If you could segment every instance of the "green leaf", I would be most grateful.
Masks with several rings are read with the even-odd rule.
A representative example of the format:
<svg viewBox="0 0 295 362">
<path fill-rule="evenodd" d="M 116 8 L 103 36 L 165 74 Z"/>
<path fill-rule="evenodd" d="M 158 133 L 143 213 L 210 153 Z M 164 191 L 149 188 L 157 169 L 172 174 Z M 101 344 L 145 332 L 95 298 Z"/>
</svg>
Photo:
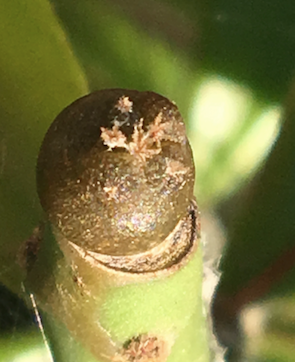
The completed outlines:
<svg viewBox="0 0 295 362">
<path fill-rule="evenodd" d="M 193 63 L 185 53 L 165 40 L 165 36 L 159 31 L 151 35 L 147 32 L 137 23 L 131 20 L 124 8 L 99 0 L 95 1 L 87 0 L 80 2 L 74 2 L 70 0 L 53 1 L 57 12 L 86 71 L 92 91 L 99 88 L 121 88 L 143 90 L 151 90 L 163 95 L 176 102 L 185 117 L 190 100 L 193 82 L 198 73 L 197 68 L 198 57 L 196 56 Z"/>
<path fill-rule="evenodd" d="M 0 1 L 0 81 L 1 85 L 0 96 L 0 180 L 1 184 L 0 195 L 0 227 L 1 231 L 0 242 L 1 249 L 0 264 L 0 280 L 16 292 L 19 288 L 21 277 L 16 261 L 17 250 L 21 244 L 29 235 L 41 216 L 39 205 L 35 189 L 35 163 L 41 141 L 49 125 L 59 111 L 72 101 L 88 92 L 87 81 L 73 53 L 62 29 L 49 3 L 44 0 L 13 0 L 8 2 Z"/>
</svg>

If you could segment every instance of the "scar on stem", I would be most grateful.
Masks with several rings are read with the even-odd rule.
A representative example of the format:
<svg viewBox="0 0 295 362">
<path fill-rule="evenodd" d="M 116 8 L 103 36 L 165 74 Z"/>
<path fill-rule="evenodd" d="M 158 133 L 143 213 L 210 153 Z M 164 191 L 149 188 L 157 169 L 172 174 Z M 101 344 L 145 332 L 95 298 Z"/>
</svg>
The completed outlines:
<svg viewBox="0 0 295 362">
<path fill-rule="evenodd" d="M 144 334 L 132 338 L 126 342 L 123 346 L 121 350 L 113 359 L 114 362 L 163 362 L 167 360 L 168 354 L 168 349 L 165 342 L 157 337 Z"/>
</svg>

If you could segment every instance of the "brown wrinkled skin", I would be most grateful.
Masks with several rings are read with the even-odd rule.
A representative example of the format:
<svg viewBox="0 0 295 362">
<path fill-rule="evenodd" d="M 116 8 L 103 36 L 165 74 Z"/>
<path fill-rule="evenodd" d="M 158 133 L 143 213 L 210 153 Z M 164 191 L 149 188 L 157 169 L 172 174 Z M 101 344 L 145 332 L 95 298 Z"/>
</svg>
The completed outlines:
<svg viewBox="0 0 295 362">
<path fill-rule="evenodd" d="M 176 106 L 166 98 L 152 92 L 142 92 L 120 89 L 111 89 L 95 92 L 76 101 L 59 114 L 47 132 L 40 151 L 37 167 L 37 179 L 38 191 L 41 203 L 51 223 L 68 240 L 89 251 L 115 256 L 124 255 L 131 255 L 147 251 L 163 242 L 176 226 L 179 220 L 186 216 L 189 204 L 193 197 L 194 169 L 191 150 L 185 134 L 185 128 L 180 114 Z"/>
</svg>

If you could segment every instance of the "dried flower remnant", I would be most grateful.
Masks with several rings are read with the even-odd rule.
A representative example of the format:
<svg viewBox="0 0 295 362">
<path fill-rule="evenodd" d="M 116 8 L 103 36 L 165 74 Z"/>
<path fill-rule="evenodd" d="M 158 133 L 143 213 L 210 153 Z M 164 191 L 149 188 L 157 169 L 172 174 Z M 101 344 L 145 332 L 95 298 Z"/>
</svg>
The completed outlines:
<svg viewBox="0 0 295 362">
<path fill-rule="evenodd" d="M 161 152 L 161 147 L 155 144 L 155 142 L 151 136 L 149 130 L 146 132 L 144 132 L 143 127 L 143 119 L 140 119 L 139 124 L 135 124 L 134 129 L 132 136 L 132 142 L 128 146 L 128 151 L 133 155 L 145 162 L 147 158 L 151 158 Z"/>
<path fill-rule="evenodd" d="M 126 136 L 119 130 L 119 126 L 116 122 L 115 124 L 111 130 L 101 127 L 101 137 L 103 140 L 105 145 L 108 146 L 108 149 L 111 150 L 116 147 L 124 148 L 128 149 L 127 140 Z"/>
<path fill-rule="evenodd" d="M 101 130 L 102 131 L 101 136 L 104 141 L 104 144 L 110 148 L 108 149 L 117 148 L 124 148 L 129 151 L 129 153 L 137 157 L 144 162 L 145 162 L 147 158 L 151 158 L 161 152 L 161 148 L 158 139 L 156 143 L 150 132 L 151 131 L 144 132 L 143 127 L 143 119 L 140 119 L 139 123 L 134 125 L 134 130 L 132 136 L 132 141 L 128 143 L 127 138 L 119 129 L 118 123 L 114 125 L 110 131 L 102 127 Z"/>
<path fill-rule="evenodd" d="M 130 101 L 129 97 L 123 96 L 119 98 L 118 102 L 115 106 L 119 111 L 123 113 L 127 113 L 132 112 L 132 109 L 133 103 L 134 102 Z"/>
<path fill-rule="evenodd" d="M 162 122 L 162 111 L 155 118 L 153 123 L 148 126 L 148 130 L 144 132 L 143 125 L 145 119 L 141 118 L 138 123 L 134 123 L 134 129 L 131 142 L 127 142 L 127 138 L 120 130 L 120 124 L 118 121 L 114 121 L 114 125 L 111 130 L 101 127 L 101 137 L 110 150 L 114 148 L 124 148 L 129 151 L 129 153 L 137 157 L 144 162 L 149 158 L 153 157 L 161 152 L 161 141 L 179 142 L 179 139 L 171 131 L 171 126 L 169 122 Z"/>
<path fill-rule="evenodd" d="M 151 139 L 156 143 L 159 148 L 160 146 L 160 141 L 164 139 L 165 129 L 169 127 L 169 123 L 167 122 L 162 123 L 162 112 L 160 112 L 156 117 L 154 121 L 149 127 L 149 132 L 148 132 Z"/>
</svg>

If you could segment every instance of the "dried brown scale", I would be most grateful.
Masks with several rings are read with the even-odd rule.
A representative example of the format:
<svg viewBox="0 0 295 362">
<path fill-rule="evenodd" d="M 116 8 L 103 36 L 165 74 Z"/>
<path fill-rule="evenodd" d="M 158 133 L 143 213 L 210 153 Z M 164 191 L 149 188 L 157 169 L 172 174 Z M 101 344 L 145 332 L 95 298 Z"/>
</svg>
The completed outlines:
<svg viewBox="0 0 295 362">
<path fill-rule="evenodd" d="M 181 220 L 187 217 L 188 207 L 193 197 L 194 169 L 191 150 L 185 134 L 185 128 L 180 114 L 175 104 L 163 97 L 152 92 L 141 92 L 117 89 L 97 91 L 78 100 L 61 112 L 48 130 L 40 150 L 37 167 L 37 182 L 40 199 L 43 207 L 58 234 L 87 251 L 112 256 L 130 256 L 146 252 L 161 244 Z"/>
<path fill-rule="evenodd" d="M 40 247 L 41 242 L 43 238 L 44 228 L 44 223 L 40 222 L 39 226 L 35 227 L 31 235 L 28 239 L 24 241 L 18 251 L 17 257 L 17 261 L 23 270 L 29 272 L 33 266 L 37 258 L 37 257 Z"/>
</svg>

